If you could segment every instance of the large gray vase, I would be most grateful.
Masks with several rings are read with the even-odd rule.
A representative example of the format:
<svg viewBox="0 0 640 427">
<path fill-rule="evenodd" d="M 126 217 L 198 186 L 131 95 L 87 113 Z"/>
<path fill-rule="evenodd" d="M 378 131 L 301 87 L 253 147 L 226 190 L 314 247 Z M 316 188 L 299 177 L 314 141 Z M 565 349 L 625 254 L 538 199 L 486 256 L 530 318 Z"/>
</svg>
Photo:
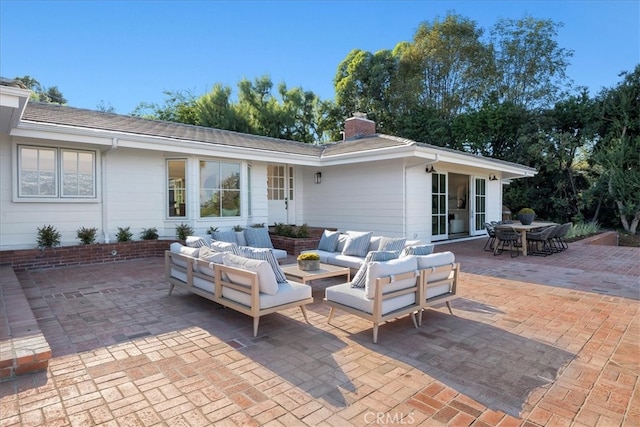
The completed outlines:
<svg viewBox="0 0 640 427">
<path fill-rule="evenodd" d="M 533 221 L 535 218 L 535 213 L 524 213 L 520 214 L 519 212 L 518 217 L 518 218 L 523 225 L 530 225 Z"/>
</svg>

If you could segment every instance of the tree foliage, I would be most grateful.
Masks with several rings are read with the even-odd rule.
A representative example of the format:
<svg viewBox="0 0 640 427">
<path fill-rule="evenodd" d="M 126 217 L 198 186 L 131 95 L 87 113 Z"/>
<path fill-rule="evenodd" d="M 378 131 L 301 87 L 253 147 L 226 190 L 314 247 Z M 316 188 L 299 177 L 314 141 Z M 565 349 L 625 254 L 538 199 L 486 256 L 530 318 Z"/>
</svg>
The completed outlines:
<svg viewBox="0 0 640 427">
<path fill-rule="evenodd" d="M 61 104 L 66 104 L 67 100 L 57 86 L 45 87 L 37 80 L 29 75 L 26 75 L 22 77 L 16 77 L 15 80 L 19 81 L 32 91 L 30 96 L 31 100 L 38 102 Z"/>
</svg>

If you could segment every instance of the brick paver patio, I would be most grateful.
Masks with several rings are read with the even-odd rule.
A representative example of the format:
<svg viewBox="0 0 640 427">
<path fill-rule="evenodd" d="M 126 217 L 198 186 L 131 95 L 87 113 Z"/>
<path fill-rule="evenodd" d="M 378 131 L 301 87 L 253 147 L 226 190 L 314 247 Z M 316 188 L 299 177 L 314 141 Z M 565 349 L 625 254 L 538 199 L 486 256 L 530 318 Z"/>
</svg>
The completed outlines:
<svg viewBox="0 0 640 427">
<path fill-rule="evenodd" d="M 408 317 L 381 325 L 378 345 L 371 342 L 371 324 L 338 311 L 331 326 L 326 323 L 328 308 L 322 303 L 323 289 L 343 278 L 313 281 L 315 302 L 308 307 L 311 325 L 305 323 L 299 310 L 290 310 L 262 318 L 258 337 L 252 337 L 252 319 L 177 288 L 170 297 L 163 276 L 163 259 L 155 258 L 111 264 L 16 273 L 53 355 L 47 370 L 0 383 L 0 425 L 207 426 L 213 425 L 322 426 L 402 425 L 419 426 L 640 426 L 640 277 L 640 249 L 571 244 L 569 250 L 546 258 L 495 256 L 482 250 L 484 239 L 437 246 L 437 251 L 452 250 L 463 265 L 458 299 L 452 302 L 454 317 L 443 306 L 426 312 L 421 327 L 414 329 Z"/>
</svg>

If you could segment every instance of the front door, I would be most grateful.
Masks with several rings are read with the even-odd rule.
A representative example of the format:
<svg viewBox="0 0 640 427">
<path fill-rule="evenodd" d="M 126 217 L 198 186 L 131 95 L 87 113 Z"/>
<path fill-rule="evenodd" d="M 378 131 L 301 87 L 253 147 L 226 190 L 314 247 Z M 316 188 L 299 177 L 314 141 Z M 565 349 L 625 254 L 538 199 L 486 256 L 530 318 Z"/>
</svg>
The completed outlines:
<svg viewBox="0 0 640 427">
<path fill-rule="evenodd" d="M 487 198 L 486 189 L 486 179 L 482 178 L 473 178 L 473 186 L 472 184 L 473 192 L 472 197 L 473 203 L 471 207 L 472 211 L 471 219 L 472 218 L 471 230 L 473 230 L 472 235 L 485 234 L 485 229 L 484 224 L 486 221 L 486 196 Z"/>
<path fill-rule="evenodd" d="M 278 223 L 291 224 L 295 223 L 294 210 L 293 173 L 293 167 L 282 164 L 268 164 L 267 169 L 268 213 L 269 225 Z"/>
<path fill-rule="evenodd" d="M 448 233 L 447 226 L 448 222 L 447 189 L 447 174 L 433 173 L 431 174 L 432 182 L 432 228 L 431 232 L 432 236 L 432 241 L 447 239 Z"/>
</svg>

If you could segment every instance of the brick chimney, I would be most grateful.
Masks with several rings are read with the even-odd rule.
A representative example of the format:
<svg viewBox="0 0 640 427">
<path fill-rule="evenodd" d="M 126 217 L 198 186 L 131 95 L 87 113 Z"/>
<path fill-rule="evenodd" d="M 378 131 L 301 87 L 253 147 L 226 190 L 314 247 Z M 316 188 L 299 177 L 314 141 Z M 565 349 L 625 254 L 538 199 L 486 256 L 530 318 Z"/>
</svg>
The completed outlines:
<svg viewBox="0 0 640 427">
<path fill-rule="evenodd" d="M 344 139 L 347 139 L 355 137 L 368 135 L 372 135 L 376 134 L 376 125 L 374 121 L 367 119 L 367 114 L 365 113 L 355 112 L 352 117 L 345 120 L 344 135 Z"/>
</svg>

